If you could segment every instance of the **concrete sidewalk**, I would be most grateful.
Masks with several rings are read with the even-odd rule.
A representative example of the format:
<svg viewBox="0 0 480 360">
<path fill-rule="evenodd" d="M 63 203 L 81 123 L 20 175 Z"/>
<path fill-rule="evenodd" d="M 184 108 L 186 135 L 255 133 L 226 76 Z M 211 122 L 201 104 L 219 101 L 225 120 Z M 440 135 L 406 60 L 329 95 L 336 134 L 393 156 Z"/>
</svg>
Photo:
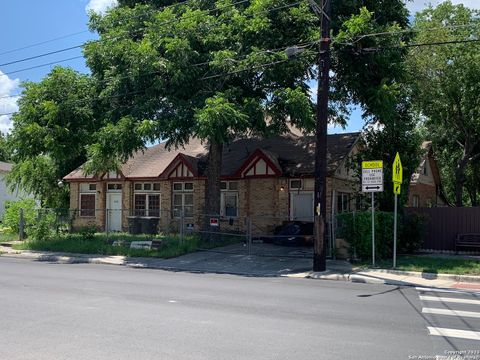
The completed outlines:
<svg viewBox="0 0 480 360">
<path fill-rule="evenodd" d="M 111 256 L 25 251 L 19 251 L 0 245 L 1 256 L 57 263 L 72 264 L 83 263 L 117 265 L 139 268 L 146 268 L 176 271 L 231 274 L 245 276 L 285 276 L 295 278 L 304 278 L 394 285 L 445 288 L 476 290 L 480 291 L 480 276 L 454 275 L 411 272 L 382 269 L 363 269 L 353 268 L 349 262 L 340 260 L 327 260 L 327 271 L 320 273 L 309 271 L 312 267 L 312 259 L 308 257 L 294 257 L 246 255 L 216 251 L 201 251 L 169 259 L 149 258 L 131 258 L 123 256 Z"/>
</svg>

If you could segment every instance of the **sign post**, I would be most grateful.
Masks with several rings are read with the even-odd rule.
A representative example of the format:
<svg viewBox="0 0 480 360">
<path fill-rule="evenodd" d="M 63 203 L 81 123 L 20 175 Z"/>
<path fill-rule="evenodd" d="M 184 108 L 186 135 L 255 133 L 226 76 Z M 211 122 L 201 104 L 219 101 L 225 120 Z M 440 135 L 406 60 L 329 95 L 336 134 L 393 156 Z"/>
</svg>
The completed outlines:
<svg viewBox="0 0 480 360">
<path fill-rule="evenodd" d="M 383 192 L 383 161 L 362 161 L 362 192 L 370 192 L 371 194 L 372 227 L 372 266 L 375 267 L 375 223 L 374 221 L 375 211 L 374 192 Z"/>
<path fill-rule="evenodd" d="M 392 177 L 394 197 L 394 226 L 393 233 L 394 231 L 393 252 L 393 268 L 396 268 L 397 246 L 397 228 L 398 196 L 401 192 L 401 186 L 403 179 L 403 169 L 400 157 L 397 151 L 393 164 L 392 169 Z"/>
</svg>

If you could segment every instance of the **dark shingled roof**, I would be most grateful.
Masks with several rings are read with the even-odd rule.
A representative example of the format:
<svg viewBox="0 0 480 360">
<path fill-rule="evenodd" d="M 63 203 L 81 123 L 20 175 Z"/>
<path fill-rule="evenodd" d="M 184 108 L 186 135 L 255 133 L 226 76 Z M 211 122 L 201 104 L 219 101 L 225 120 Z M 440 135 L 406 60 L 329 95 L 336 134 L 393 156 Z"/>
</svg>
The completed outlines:
<svg viewBox="0 0 480 360">
<path fill-rule="evenodd" d="M 253 137 L 246 139 L 238 139 L 224 147 L 223 156 L 222 176 L 234 176 L 248 158 L 259 148 L 271 161 L 274 165 L 278 166 L 284 175 L 291 176 L 313 175 L 314 165 L 315 142 L 313 136 L 304 136 L 291 133 L 285 135 L 268 138 Z M 199 175 L 204 175 L 205 164 L 208 150 L 207 146 L 196 139 L 192 139 L 184 148 L 166 150 L 165 142 L 136 153 L 122 166 L 121 171 L 126 178 L 140 178 L 159 177 L 178 154 L 182 153 L 193 168 L 197 169 Z M 359 137 L 360 132 L 328 135 L 328 173 L 332 174 L 350 152 Z M 75 170 L 65 177 L 67 181 L 72 180 L 91 179 L 91 176 L 85 176 L 80 168 Z"/>
</svg>

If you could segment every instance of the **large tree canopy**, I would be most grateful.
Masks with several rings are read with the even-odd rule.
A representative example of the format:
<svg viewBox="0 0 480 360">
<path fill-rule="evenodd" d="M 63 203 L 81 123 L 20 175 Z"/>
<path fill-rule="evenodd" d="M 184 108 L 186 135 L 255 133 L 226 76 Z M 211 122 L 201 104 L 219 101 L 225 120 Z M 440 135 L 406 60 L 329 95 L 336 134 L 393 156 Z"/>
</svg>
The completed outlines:
<svg viewBox="0 0 480 360">
<path fill-rule="evenodd" d="M 416 32 L 415 43 L 447 43 L 439 46 L 424 46 L 412 49 L 409 59 L 411 70 L 416 80 L 417 88 L 413 98 L 419 110 L 426 118 L 426 125 L 436 148 L 442 168 L 442 173 L 446 176 L 447 184 L 453 184 L 456 206 L 462 206 L 464 202 L 463 190 L 466 185 L 470 194 L 476 193 L 480 184 L 476 185 L 477 189 L 472 188 L 475 177 L 469 176 L 476 167 L 475 163 L 480 160 L 480 77 L 480 45 L 478 41 L 480 34 L 480 12 L 468 9 L 462 5 L 454 6 L 449 0 L 435 8 L 431 7 L 418 14 L 413 25 Z"/>
<path fill-rule="evenodd" d="M 316 76 L 315 69 L 319 29 L 318 19 L 306 1 L 280 0 L 247 0 L 234 2 L 230 0 L 194 0 L 178 3 L 159 1 L 122 1 L 103 16 L 92 14 L 90 22 L 91 29 L 99 32 L 100 40 L 89 43 L 85 49 L 88 64 L 96 80 L 99 97 L 105 107 L 104 118 L 108 124 L 97 134 L 96 143 L 90 147 L 88 169 L 92 171 L 103 171 L 119 165 L 114 159 L 121 161 L 148 142 L 166 139 L 173 145 L 180 145 L 193 136 L 207 141 L 210 146 L 208 189 L 207 211 L 219 212 L 219 180 L 222 146 L 233 138 L 254 132 L 268 135 L 287 131 L 289 123 L 308 131 L 313 128 L 314 117 L 308 82 Z M 401 77 L 402 69 L 399 65 L 405 52 L 370 52 L 368 48 L 398 44 L 404 36 L 372 37 L 363 35 L 375 32 L 392 32 L 407 26 L 407 12 L 401 0 L 377 1 L 344 0 L 333 2 L 332 31 L 333 39 L 331 119 L 340 123 L 345 121 L 350 103 L 362 104 L 367 116 L 387 120 L 394 117 L 397 101 L 397 83 Z M 299 55 L 287 59 L 285 48 L 296 45 Z"/>
<path fill-rule="evenodd" d="M 15 164 L 9 176 L 9 180 L 13 186 L 19 185 L 26 191 L 33 194 L 42 201 L 42 205 L 50 207 L 61 207 L 68 206 L 68 193 L 67 189 L 59 187 L 58 182 L 68 173 L 82 164 L 86 159 L 86 151 L 85 146 L 92 140 L 92 135 L 99 126 L 98 122 L 94 121 L 93 112 L 94 88 L 90 77 L 78 73 L 72 69 L 56 67 L 39 83 L 28 82 L 23 84 L 24 89 L 18 103 L 19 111 L 13 115 L 13 129 L 8 141 L 12 159 Z"/>
</svg>

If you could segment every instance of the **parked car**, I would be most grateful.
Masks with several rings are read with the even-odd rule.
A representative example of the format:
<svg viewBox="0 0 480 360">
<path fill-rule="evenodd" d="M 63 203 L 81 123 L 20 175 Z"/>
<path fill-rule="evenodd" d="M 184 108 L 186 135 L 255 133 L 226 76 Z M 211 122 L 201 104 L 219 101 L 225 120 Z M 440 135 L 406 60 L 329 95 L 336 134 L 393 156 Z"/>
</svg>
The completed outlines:
<svg viewBox="0 0 480 360">
<path fill-rule="evenodd" d="M 299 222 L 295 221 L 293 222 L 288 222 L 281 226 L 277 227 L 274 233 L 273 243 L 278 245 L 295 246 L 302 246 L 311 244 L 311 242 L 313 235 L 313 223 L 307 222 Z"/>
</svg>

